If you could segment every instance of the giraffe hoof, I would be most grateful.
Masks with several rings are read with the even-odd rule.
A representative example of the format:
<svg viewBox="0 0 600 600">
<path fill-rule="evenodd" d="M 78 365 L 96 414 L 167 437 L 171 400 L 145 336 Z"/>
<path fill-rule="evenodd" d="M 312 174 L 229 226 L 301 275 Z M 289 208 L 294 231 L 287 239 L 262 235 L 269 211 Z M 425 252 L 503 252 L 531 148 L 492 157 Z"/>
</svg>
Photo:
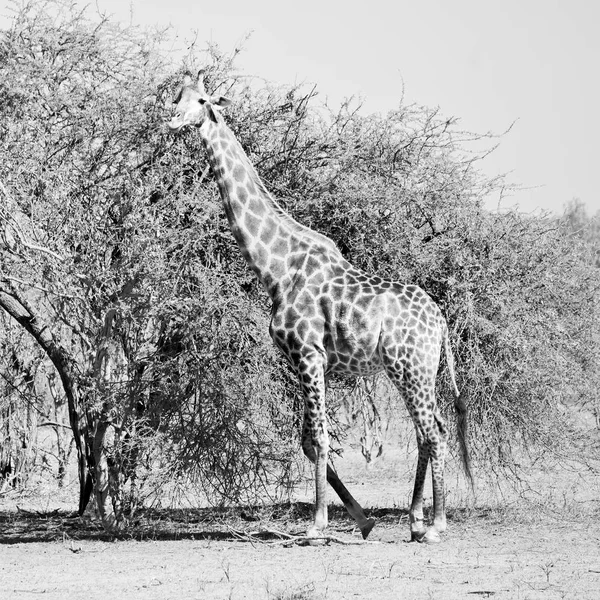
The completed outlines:
<svg viewBox="0 0 600 600">
<path fill-rule="evenodd" d="M 418 541 L 423 543 L 430 544 L 436 544 L 441 542 L 441 537 L 438 531 L 431 526 L 425 533 Z"/>
<path fill-rule="evenodd" d="M 411 531 L 411 541 L 415 541 L 420 543 L 424 541 L 424 538 L 426 534 L 426 530 L 422 529 L 424 530 Z"/>
<path fill-rule="evenodd" d="M 374 526 L 376 522 L 374 518 L 369 518 L 364 525 L 363 524 L 360 528 L 363 539 L 367 539 L 367 538 Z"/>
</svg>

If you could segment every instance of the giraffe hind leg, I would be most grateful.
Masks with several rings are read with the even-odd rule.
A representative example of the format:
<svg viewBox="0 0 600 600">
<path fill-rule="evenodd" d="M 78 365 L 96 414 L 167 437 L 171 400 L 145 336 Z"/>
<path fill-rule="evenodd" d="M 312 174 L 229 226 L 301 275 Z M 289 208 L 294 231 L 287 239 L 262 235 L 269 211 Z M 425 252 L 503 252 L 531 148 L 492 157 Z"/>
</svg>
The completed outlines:
<svg viewBox="0 0 600 600">
<path fill-rule="evenodd" d="M 399 391 L 404 400 L 415 427 L 419 452 L 412 500 L 409 514 L 411 533 L 411 539 L 434 544 L 440 541 L 440 533 L 446 529 L 444 487 L 444 467 L 447 431 L 436 405 L 435 396 L 435 378 L 425 384 L 417 372 L 416 377 L 410 377 L 394 360 L 386 361 L 385 352 L 383 356 L 387 374 Z M 433 524 L 429 528 L 425 525 L 423 513 L 423 493 L 426 474 L 429 463 L 432 469 L 434 516 Z"/>
<path fill-rule="evenodd" d="M 421 541 L 424 537 L 427 531 L 424 523 L 423 502 L 423 496 L 426 473 L 429 461 L 429 450 L 421 439 L 417 429 L 418 451 L 418 458 L 411 504 L 409 516 L 411 535 L 411 540 L 416 541 Z"/>
<path fill-rule="evenodd" d="M 437 439 L 430 453 L 430 460 L 432 475 L 432 483 L 434 499 L 434 510 L 433 529 L 439 533 L 443 533 L 446 529 L 445 494 L 445 484 L 444 479 L 445 463 L 447 451 L 448 430 L 437 406 L 434 413 L 435 427 L 437 434 Z"/>
<path fill-rule="evenodd" d="M 419 456 L 411 512 L 411 531 L 412 539 L 422 542 L 431 543 L 437 543 L 441 541 L 440 534 L 446 530 L 444 475 L 445 459 L 447 440 L 447 430 L 444 422 L 435 404 L 434 391 L 429 395 L 430 401 L 425 406 L 434 406 L 431 411 L 422 408 L 418 411 L 412 412 L 419 444 Z M 433 499 L 433 523 L 425 529 L 423 520 L 418 528 L 418 517 L 422 517 L 422 504 L 424 483 L 428 462 L 431 466 Z"/>
</svg>

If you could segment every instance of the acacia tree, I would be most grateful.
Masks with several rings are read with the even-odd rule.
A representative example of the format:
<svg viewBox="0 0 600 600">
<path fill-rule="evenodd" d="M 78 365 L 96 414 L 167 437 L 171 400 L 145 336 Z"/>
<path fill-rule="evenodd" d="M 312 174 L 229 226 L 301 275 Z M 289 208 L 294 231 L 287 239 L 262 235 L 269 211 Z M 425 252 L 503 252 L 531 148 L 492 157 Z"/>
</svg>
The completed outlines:
<svg viewBox="0 0 600 600">
<path fill-rule="evenodd" d="M 114 25 L 107 20 L 91 21 L 65 3 L 25 4 L 2 39 L 2 159 L 0 169 L 3 225 L 0 306 L 30 333 L 55 366 L 61 378 L 79 458 L 80 512 L 84 509 L 93 482 L 105 526 L 119 526 L 123 515 L 123 482 L 134 481 L 138 462 L 155 463 L 158 455 L 174 469 L 188 469 L 192 454 L 201 459 L 198 467 L 209 488 L 231 495 L 236 471 L 255 479 L 271 471 L 270 463 L 289 464 L 288 443 L 279 444 L 278 430 L 271 434 L 271 449 L 264 456 L 256 450 L 267 443 L 266 426 L 280 420 L 284 426 L 281 435 L 286 439 L 285 422 L 294 423 L 293 413 L 268 406 L 266 395 L 288 395 L 285 378 L 257 365 L 261 356 L 268 365 L 273 353 L 263 334 L 254 345 L 255 320 L 264 321 L 245 297 L 243 282 L 228 279 L 236 267 L 218 268 L 233 245 L 215 236 L 194 233 L 213 212 L 214 199 L 201 174 L 189 168 L 171 139 L 165 142 L 162 125 L 170 103 L 169 70 L 154 45 L 160 38 Z M 236 422 L 238 435 L 222 436 L 224 427 Z M 213 400 L 215 407 L 203 411 L 200 424 L 196 408 Z M 193 208 L 205 209 L 201 215 L 192 215 Z M 206 477 L 211 473 L 220 474 L 220 481 Z"/>
<path fill-rule="evenodd" d="M 3 121 L 0 132 L 3 152 L 0 176 L 2 199 L 3 248 L 0 306 L 31 334 L 57 369 L 68 404 L 70 422 L 78 452 L 80 485 L 80 512 L 84 509 L 91 487 L 95 461 L 93 440 L 98 412 L 93 403 L 93 364 L 105 310 L 110 306 L 109 298 L 124 287 L 123 276 L 111 254 L 115 229 L 106 226 L 125 170 L 136 167 L 140 156 L 132 157 L 125 150 L 135 134 L 126 125 L 140 125 L 140 117 L 127 108 L 124 96 L 116 92 L 120 85 L 138 91 L 151 65 L 139 59 L 147 51 L 130 32 L 120 30 L 103 19 L 92 25 L 68 3 L 25 4 L 16 14 L 11 29 L 5 32 L 2 41 L 2 85 L 0 91 Z"/>
</svg>

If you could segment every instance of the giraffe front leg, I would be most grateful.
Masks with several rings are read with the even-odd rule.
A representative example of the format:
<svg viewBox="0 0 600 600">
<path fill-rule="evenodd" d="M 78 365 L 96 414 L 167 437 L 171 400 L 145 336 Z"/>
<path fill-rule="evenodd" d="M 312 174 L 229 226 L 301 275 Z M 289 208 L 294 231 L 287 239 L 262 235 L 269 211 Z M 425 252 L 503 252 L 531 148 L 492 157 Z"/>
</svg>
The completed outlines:
<svg viewBox="0 0 600 600">
<path fill-rule="evenodd" d="M 328 444 L 327 431 L 321 433 L 318 441 L 314 444 L 316 452 L 315 473 L 315 502 L 314 521 L 313 525 L 308 532 L 309 537 L 320 537 L 328 524 L 328 517 L 327 494 L 326 479 L 328 456 Z"/>
<path fill-rule="evenodd" d="M 319 436 L 314 436 L 312 427 L 307 427 L 307 420 L 305 414 L 305 422 L 303 434 L 303 449 L 305 454 L 315 466 L 315 497 L 314 520 L 313 524 L 309 529 L 307 533 L 308 537 L 320 537 L 327 526 L 328 522 L 327 494 L 326 483 L 328 455 L 328 435 L 326 429 L 322 430 Z"/>
<path fill-rule="evenodd" d="M 303 362 L 299 368 L 300 381 L 304 397 L 304 419 L 302 439 L 302 445 L 304 453 L 315 465 L 315 501 L 314 522 L 306 534 L 310 537 L 321 537 L 328 523 L 327 496 L 327 475 L 329 443 L 325 411 L 325 397 L 324 370 L 321 362 L 315 363 Z"/>
<path fill-rule="evenodd" d="M 341 481 L 332 467 L 328 464 L 327 473 L 327 480 L 342 501 L 345 507 L 360 529 L 363 539 L 366 539 L 376 523 L 375 519 L 366 517 L 363 509 L 353 497 Z"/>
<path fill-rule="evenodd" d="M 315 521 L 307 534 L 311 537 L 318 537 L 327 524 L 327 514 L 326 491 L 318 487 L 322 480 L 321 465 L 326 465 L 326 481 L 331 485 L 358 526 L 365 540 L 375 525 L 375 519 L 366 516 L 361 506 L 354 498 L 339 478 L 336 472 L 327 461 L 323 462 L 319 459 L 319 455 L 312 438 L 305 410 L 305 417 L 303 431 L 302 442 L 304 453 L 315 465 L 316 492 Z M 318 503 L 321 498 L 324 504 Z"/>
</svg>

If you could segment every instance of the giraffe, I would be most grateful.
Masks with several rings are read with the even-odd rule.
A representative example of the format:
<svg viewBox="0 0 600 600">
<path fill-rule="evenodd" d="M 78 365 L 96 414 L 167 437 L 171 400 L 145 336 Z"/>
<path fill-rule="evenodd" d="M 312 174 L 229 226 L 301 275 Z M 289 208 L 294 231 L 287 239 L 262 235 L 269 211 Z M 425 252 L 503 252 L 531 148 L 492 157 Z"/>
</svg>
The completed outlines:
<svg viewBox="0 0 600 600">
<path fill-rule="evenodd" d="M 444 486 L 444 469 L 448 432 L 435 399 L 435 380 L 443 348 L 455 393 L 459 438 L 465 471 L 470 476 L 466 439 L 466 407 L 459 394 L 456 384 L 446 321 L 436 303 L 419 286 L 390 281 L 364 272 L 347 262 L 331 239 L 297 222 L 276 203 L 219 111 L 230 104 L 228 97 L 207 95 L 201 70 L 196 81 L 187 73 L 175 102 L 174 114 L 167 125 L 174 133 L 189 125 L 197 127 L 215 177 L 233 235 L 245 259 L 265 288 L 272 302 L 270 335 L 297 374 L 304 400 L 304 420 L 302 430 L 302 449 L 315 468 L 315 494 L 314 521 L 307 533 L 308 538 L 321 538 L 328 521 L 326 493 L 327 482 L 332 486 L 357 524 L 365 539 L 375 525 L 340 480 L 328 461 L 329 443 L 325 405 L 326 379 L 333 373 L 350 376 L 368 376 L 384 371 L 399 391 L 414 422 L 418 447 L 417 469 L 409 515 L 411 539 L 435 544 L 446 529 Z M 428 526 L 424 523 L 423 490 L 429 462 L 431 466 L 433 489 L 433 522 Z"/>
</svg>

